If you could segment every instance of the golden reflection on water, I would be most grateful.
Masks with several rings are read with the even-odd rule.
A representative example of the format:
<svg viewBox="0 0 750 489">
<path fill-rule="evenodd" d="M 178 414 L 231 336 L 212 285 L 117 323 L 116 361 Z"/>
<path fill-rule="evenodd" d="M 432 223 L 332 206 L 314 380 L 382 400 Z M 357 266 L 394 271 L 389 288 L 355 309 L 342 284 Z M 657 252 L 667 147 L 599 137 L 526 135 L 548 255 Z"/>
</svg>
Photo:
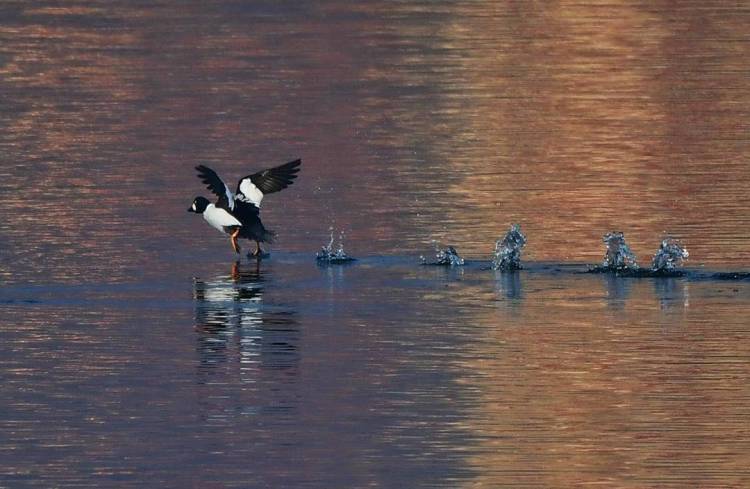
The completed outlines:
<svg viewBox="0 0 750 489">
<path fill-rule="evenodd" d="M 747 268 L 750 263 L 748 93 L 750 11 L 738 3 L 686 2 L 336 2 L 317 3 L 163 2 L 153 5 L 93 1 L 84 6 L 15 2 L 0 5 L 0 279 L 5 283 L 178 282 L 191 270 L 230 260 L 225 240 L 184 212 L 192 197 L 205 191 L 191 169 L 200 162 L 215 167 L 229 182 L 267 165 L 303 157 L 302 177 L 282 195 L 269 197 L 263 219 L 279 232 L 278 250 L 312 253 L 327 239 L 329 226 L 347 230 L 347 248 L 356 255 L 425 253 L 432 238 L 455 245 L 463 255 L 486 257 L 510 222 L 519 222 L 530 240 L 524 257 L 534 260 L 598 262 L 603 254 L 602 233 L 621 229 L 644 264 L 667 232 L 683 239 L 694 265 Z M 404 291 L 362 282 L 357 269 L 330 271 L 328 289 L 304 290 L 304 283 L 320 285 L 300 270 L 284 283 L 285 301 L 311 293 L 299 316 L 260 307 L 282 287 L 259 274 L 195 282 L 195 337 L 183 350 L 199 357 L 197 371 L 206 419 L 229 423 L 238 419 L 224 400 L 237 393 L 231 376 L 266 389 L 239 391 L 250 415 L 267 399 L 308 408 L 298 397 L 306 393 L 317 407 L 309 418 L 332 447 L 347 437 L 368 482 L 411 450 L 453 448 L 473 471 L 468 487 L 527 486 L 742 486 L 747 484 L 748 357 L 747 296 L 690 282 L 540 278 L 525 274 L 497 275 L 494 288 L 462 271 L 409 272 L 436 290 L 396 295 L 394 318 L 376 299 L 378 293 Z M 149 329 L 150 339 L 119 349 L 132 336 L 114 332 L 142 317 L 119 311 L 92 323 L 102 329 L 65 338 L 69 356 L 61 375 L 72 384 L 86 376 L 112 375 L 125 353 L 147 387 L 152 372 L 136 362 L 144 345 L 163 344 L 152 357 L 165 376 L 182 371 L 190 391 L 193 371 L 171 358 L 172 341 L 187 342 L 178 319 L 148 319 L 172 330 Z M 41 311 L 29 328 L 34 357 L 26 357 L 25 329 L 1 329 L 18 347 L 8 372 L 17 386 L 34 381 L 24 359 L 52 361 L 44 328 L 80 311 Z M 361 307 L 336 339 L 342 350 L 330 351 L 328 329 L 341 318 L 310 319 L 336 299 Z M 422 437 L 412 434 L 436 399 L 453 416 Z M 346 431 L 371 413 L 382 415 L 366 434 L 391 448 L 367 443 Z M 84 422 L 61 442 L 95 446 L 97 437 Z M 133 384 L 116 385 L 102 410 L 118 412 Z M 294 390 L 278 392 L 275 380 L 288 374 L 316 382 L 292 381 Z M 359 398 L 349 382 L 335 383 L 340 369 L 366 393 Z M 194 420 L 190 402 L 177 409 L 186 427 Z M 432 373 L 454 374 L 463 396 L 453 397 L 451 381 Z M 466 344 L 441 343 L 439 334 L 464 336 Z M 451 428 L 470 433 L 465 446 L 454 440 Z M 125 425 L 110 444 L 126 440 L 134 426 Z M 353 416 L 336 418 L 336 432 L 327 423 L 334 409 Z M 308 441 L 318 455 L 330 455 L 317 439 Z M 422 373 L 433 383 L 407 390 Z M 348 395 L 351 405 L 336 403 L 336 393 Z M 53 392 L 75 398 L 63 383 Z M 55 426 L 54 402 L 44 418 Z M 403 273 L 388 278 L 405 288 Z M 319 353 L 312 366 L 304 354 Z"/>
<path fill-rule="evenodd" d="M 633 2 L 535 4 L 462 2 L 437 6 L 411 2 L 350 4 L 341 2 L 291 9 L 287 20 L 282 12 L 192 5 L 176 14 L 173 8 L 112 7 L 94 2 L 88 7 L 17 7 L 18 16 L 0 26 L 3 43 L 2 85 L 12 103 L 3 110 L 5 161 L 16 166 L 3 186 L 7 209 L 22 208 L 29 199 L 10 190 L 29 183 L 23 176 L 39 171 L 32 190 L 41 206 L 64 190 L 88 208 L 101 201 L 119 227 L 140 207 L 166 205 L 169 211 L 146 216 L 152 233 L 187 240 L 195 228 L 172 218 L 172 208 L 200 190 L 189 170 L 199 162 L 213 164 L 235 178 L 258 166 L 300 155 L 306 162 L 305 178 L 277 204 L 268 206 L 269 220 L 279 222 L 284 215 L 299 222 L 298 232 L 284 236 L 287 248 L 309 251 L 308 237 L 325 236 L 329 224 L 348 229 L 353 246 L 365 252 L 422 251 L 431 238 L 453 243 L 470 256 L 486 256 L 508 222 L 520 222 L 530 237 L 527 255 L 536 260 L 593 261 L 601 255 L 599 236 L 620 228 L 645 262 L 666 232 L 682 237 L 696 263 L 742 266 L 749 262 L 747 229 L 748 139 L 743 129 L 750 105 L 744 86 L 748 69 L 746 13 L 690 2 L 678 6 Z M 53 212 L 54 220 L 37 218 L 41 241 L 50 243 L 87 225 L 86 213 Z M 17 231 L 23 224 L 10 212 L 9 237 L 21 248 Z M 113 233 L 99 237 L 102 250 L 119 246 Z M 127 267 L 129 260 L 112 252 L 107 258 Z"/>
<path fill-rule="evenodd" d="M 717 15 L 698 33 L 687 29 L 705 10 L 686 7 L 677 14 L 671 9 L 624 2 L 602 5 L 561 3 L 541 9 L 531 3 L 493 9 L 477 3 L 463 4 L 436 35 L 440 50 L 415 59 L 411 53 L 404 63 L 439 64 L 443 69 L 426 78 L 421 70 L 406 71 L 406 85 L 426 83 L 438 94 L 425 117 L 431 123 L 418 128 L 419 135 L 456 178 L 449 180 L 446 213 L 438 228 L 427 220 L 419 223 L 443 238 L 461 244 L 468 252 L 486 254 L 487 245 L 508 222 L 522 222 L 535 244 L 528 249 L 533 258 L 552 260 L 593 260 L 599 252 L 593 245 L 604 229 L 626 229 L 638 252 L 649 255 L 663 233 L 675 233 L 690 242 L 701 262 L 747 263 L 745 236 L 727 236 L 724 228 L 736 231 L 737 218 L 745 223 L 745 202 L 747 138 L 723 117 L 737 121 L 747 114 L 749 98 L 735 89 L 748 66 L 746 26 L 731 16 Z M 415 140 L 412 122 L 404 121 L 403 137 Z"/>
<path fill-rule="evenodd" d="M 714 286 L 701 284 L 648 282 L 623 283 L 621 279 L 598 285 L 598 279 L 554 279 L 525 277 L 521 301 L 501 297 L 496 311 L 487 310 L 476 319 L 484 332 L 460 367 L 467 373 L 459 382 L 479 396 L 462 427 L 473 431 L 480 447 L 470 459 L 478 474 L 466 487 L 500 487 L 512 480 L 513 487 L 574 487 L 584 485 L 611 487 L 659 485 L 663 487 L 739 487 L 747 482 L 748 455 L 745 422 L 748 410 L 745 402 L 726 402 L 729 398 L 750 399 L 750 389 L 743 380 L 749 374 L 747 336 L 745 322 L 734 313 L 716 308 L 734 294 L 731 289 L 717 295 Z"/>
</svg>

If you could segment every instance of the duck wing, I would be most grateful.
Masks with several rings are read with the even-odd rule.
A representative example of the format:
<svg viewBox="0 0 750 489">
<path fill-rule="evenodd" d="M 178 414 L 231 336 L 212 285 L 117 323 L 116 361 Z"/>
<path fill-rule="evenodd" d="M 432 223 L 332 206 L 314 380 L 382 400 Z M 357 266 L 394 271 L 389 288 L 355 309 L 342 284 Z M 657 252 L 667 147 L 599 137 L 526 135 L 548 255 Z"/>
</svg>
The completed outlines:
<svg viewBox="0 0 750 489">
<path fill-rule="evenodd" d="M 215 171 L 208 167 L 203 165 L 199 165 L 194 168 L 198 171 L 198 176 L 211 192 L 218 196 L 217 207 L 223 208 L 230 211 L 234 210 L 235 198 L 230 189 L 221 179 Z"/>
<path fill-rule="evenodd" d="M 301 158 L 282 165 L 261 171 L 244 177 L 239 181 L 236 192 L 238 200 L 254 204 L 256 207 L 260 207 L 263 197 L 267 194 L 279 191 L 291 185 L 299 172 L 301 163 Z"/>
</svg>

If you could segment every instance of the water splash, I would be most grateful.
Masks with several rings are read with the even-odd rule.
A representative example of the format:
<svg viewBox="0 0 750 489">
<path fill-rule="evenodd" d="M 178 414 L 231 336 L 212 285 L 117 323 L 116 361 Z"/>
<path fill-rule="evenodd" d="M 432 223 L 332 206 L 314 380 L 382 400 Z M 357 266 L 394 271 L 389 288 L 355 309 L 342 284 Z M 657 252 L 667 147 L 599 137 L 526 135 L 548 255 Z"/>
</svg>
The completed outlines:
<svg viewBox="0 0 750 489">
<path fill-rule="evenodd" d="M 526 237 L 521 231 L 520 225 L 513 224 L 502 240 L 497 240 L 495 244 L 494 257 L 492 265 L 493 270 L 501 270 L 508 271 L 521 269 L 521 252 L 527 241 Z"/>
<path fill-rule="evenodd" d="M 348 263 L 356 260 L 356 259 L 347 255 L 344 249 L 344 232 L 342 231 L 339 233 L 337 246 L 335 246 L 336 242 L 333 228 L 330 228 L 330 239 L 327 245 L 322 246 L 320 251 L 316 255 L 316 261 L 320 264 L 337 264 Z"/>
<path fill-rule="evenodd" d="M 589 273 L 614 273 L 618 276 L 627 277 L 676 277 L 683 276 L 684 272 L 676 269 L 688 255 L 687 251 L 680 245 L 678 241 L 670 237 L 663 239 L 659 249 L 653 259 L 651 268 L 642 268 L 638 266 L 635 256 L 625 241 L 623 233 L 614 231 L 603 236 L 603 240 L 608 247 L 602 265 L 590 269 Z"/>
<path fill-rule="evenodd" d="M 603 241 L 606 245 L 607 250 L 601 266 L 607 270 L 613 271 L 634 270 L 638 268 L 636 257 L 625 240 L 623 232 L 614 231 L 603 235 Z"/>
<path fill-rule="evenodd" d="M 435 262 L 430 262 L 423 256 L 419 256 L 423 266 L 424 265 L 453 266 L 464 266 L 464 259 L 458 254 L 456 249 L 452 246 L 448 246 L 444 249 L 439 246 L 438 242 L 433 240 L 432 242 L 435 250 Z"/>
<path fill-rule="evenodd" d="M 662 241 L 660 246 L 653 258 L 652 263 L 652 270 L 666 272 L 673 271 L 682 264 L 683 260 L 687 259 L 689 255 L 688 251 L 675 239 L 671 237 L 666 237 Z"/>
</svg>

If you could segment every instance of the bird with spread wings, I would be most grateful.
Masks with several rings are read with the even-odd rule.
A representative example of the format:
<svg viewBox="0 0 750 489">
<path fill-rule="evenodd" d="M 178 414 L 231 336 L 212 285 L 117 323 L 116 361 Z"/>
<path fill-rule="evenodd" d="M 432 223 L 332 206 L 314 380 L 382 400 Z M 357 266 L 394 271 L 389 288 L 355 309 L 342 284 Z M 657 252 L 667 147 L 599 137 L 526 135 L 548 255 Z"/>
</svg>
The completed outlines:
<svg viewBox="0 0 750 489">
<path fill-rule="evenodd" d="M 263 242 L 272 242 L 275 234 L 264 227 L 259 216 L 260 206 L 265 195 L 280 191 L 292 184 L 300 169 L 302 160 L 298 159 L 285 164 L 251 174 L 240 179 L 234 194 L 214 170 L 204 165 L 197 166 L 198 176 L 208 189 L 218 197 L 216 203 L 211 203 L 203 197 L 196 197 L 188 211 L 201 214 L 209 225 L 222 232 L 229 235 L 233 249 L 237 253 L 241 252 L 237 238 L 245 238 L 256 242 L 256 249 L 252 256 L 261 256 L 263 252 L 259 244 Z"/>
</svg>

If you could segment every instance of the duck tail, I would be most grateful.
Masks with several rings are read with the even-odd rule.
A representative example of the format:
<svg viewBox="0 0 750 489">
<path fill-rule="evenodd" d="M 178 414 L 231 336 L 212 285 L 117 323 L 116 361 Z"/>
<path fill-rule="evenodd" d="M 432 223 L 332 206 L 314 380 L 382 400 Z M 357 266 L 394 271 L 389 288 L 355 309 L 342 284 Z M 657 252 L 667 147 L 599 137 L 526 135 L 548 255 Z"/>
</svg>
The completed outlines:
<svg viewBox="0 0 750 489">
<path fill-rule="evenodd" d="M 260 239 L 259 241 L 267 243 L 273 243 L 275 240 L 276 236 L 276 232 L 269 230 L 264 229 Z"/>
</svg>

